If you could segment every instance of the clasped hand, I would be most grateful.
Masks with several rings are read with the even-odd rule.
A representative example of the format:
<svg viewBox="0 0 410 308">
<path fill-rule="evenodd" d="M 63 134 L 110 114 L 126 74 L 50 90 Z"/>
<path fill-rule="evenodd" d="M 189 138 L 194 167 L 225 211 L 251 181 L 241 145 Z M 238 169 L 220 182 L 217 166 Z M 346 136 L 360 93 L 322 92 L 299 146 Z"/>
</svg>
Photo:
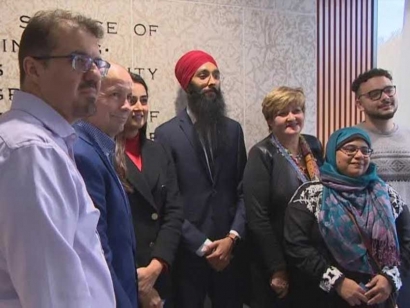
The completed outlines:
<svg viewBox="0 0 410 308">
<path fill-rule="evenodd" d="M 368 290 L 365 290 L 358 284 L 353 280 L 346 278 L 337 286 L 336 290 L 343 299 L 348 302 L 350 306 L 360 305 L 361 303 L 365 303 L 370 306 L 377 304 L 382 303 L 388 299 L 392 291 L 392 287 L 389 282 L 384 276 L 379 274 L 372 278 L 370 282 L 365 285 Z"/>
<path fill-rule="evenodd" d="M 229 238 L 222 238 L 224 239 L 217 240 L 206 246 L 204 250 L 205 254 L 204 255 L 210 265 L 213 269 L 217 271 L 221 271 L 225 269 L 229 264 L 232 257 L 233 241 Z"/>
</svg>

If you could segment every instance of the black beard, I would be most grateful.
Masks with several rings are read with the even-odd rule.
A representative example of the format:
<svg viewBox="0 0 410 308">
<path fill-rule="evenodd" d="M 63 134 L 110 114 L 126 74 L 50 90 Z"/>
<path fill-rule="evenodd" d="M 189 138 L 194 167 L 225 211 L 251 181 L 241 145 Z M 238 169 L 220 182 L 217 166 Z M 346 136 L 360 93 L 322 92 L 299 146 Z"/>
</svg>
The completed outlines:
<svg viewBox="0 0 410 308">
<path fill-rule="evenodd" d="M 206 92 L 200 88 L 191 83 L 187 90 L 188 105 L 190 110 L 196 118 L 196 121 L 194 125 L 198 133 L 202 140 L 210 140 L 212 145 L 212 150 L 216 151 L 219 148 L 226 142 L 226 130 L 224 125 L 225 121 L 224 120 L 226 112 L 226 106 L 221 91 L 216 88 L 207 89 Z M 213 94 L 207 93 L 210 90 Z"/>
</svg>

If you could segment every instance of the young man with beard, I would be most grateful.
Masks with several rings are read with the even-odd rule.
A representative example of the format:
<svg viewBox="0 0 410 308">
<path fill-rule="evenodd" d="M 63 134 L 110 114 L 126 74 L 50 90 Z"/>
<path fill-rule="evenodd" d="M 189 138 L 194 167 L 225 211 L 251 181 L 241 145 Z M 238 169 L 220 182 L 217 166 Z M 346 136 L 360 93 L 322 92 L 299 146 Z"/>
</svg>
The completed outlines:
<svg viewBox="0 0 410 308">
<path fill-rule="evenodd" d="M 352 90 L 356 95 L 356 105 L 365 115 L 365 121 L 357 126 L 367 131 L 371 138 L 374 151 L 371 157 L 371 161 L 377 165 L 378 175 L 385 181 L 395 188 L 402 197 L 407 205 L 410 205 L 410 129 L 401 127 L 394 123 L 394 115 L 398 107 L 396 93 L 396 87 L 392 82 L 392 77 L 390 73 L 384 69 L 374 68 L 358 76 L 352 84 Z M 398 307 L 405 307 L 410 301 L 410 279 L 402 276 L 403 282 L 403 286 L 400 290 L 398 301 Z"/>
<path fill-rule="evenodd" d="M 180 58 L 175 67 L 175 74 L 181 86 L 187 94 L 188 107 L 174 118 L 157 128 L 155 132 L 156 141 L 166 144 L 170 148 L 176 166 L 180 191 L 183 199 L 185 219 L 183 225 L 181 244 L 176 259 L 174 285 L 175 289 L 174 298 L 176 308 L 190 308 L 203 307 L 206 294 L 210 297 L 213 307 L 242 307 L 241 293 L 238 288 L 240 280 L 239 276 L 238 257 L 233 258 L 233 249 L 237 240 L 244 236 L 245 220 L 245 213 L 242 195 L 241 182 L 246 159 L 246 153 L 242 129 L 239 123 L 225 116 L 225 104 L 220 87 L 220 73 L 215 60 L 208 54 L 202 51 L 196 50 L 187 53 Z"/>
</svg>

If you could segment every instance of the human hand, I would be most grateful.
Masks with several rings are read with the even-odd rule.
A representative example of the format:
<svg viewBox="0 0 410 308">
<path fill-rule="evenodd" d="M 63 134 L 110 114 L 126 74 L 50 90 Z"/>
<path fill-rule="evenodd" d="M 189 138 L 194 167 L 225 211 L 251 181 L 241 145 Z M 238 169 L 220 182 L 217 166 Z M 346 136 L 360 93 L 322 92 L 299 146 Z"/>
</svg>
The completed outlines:
<svg viewBox="0 0 410 308">
<path fill-rule="evenodd" d="M 153 259 L 147 267 L 143 267 L 137 268 L 138 282 L 138 288 L 140 293 L 143 294 L 150 292 L 162 270 L 163 265 L 156 259 Z"/>
<path fill-rule="evenodd" d="M 278 298 L 282 298 L 286 296 L 288 294 L 289 286 L 289 281 L 288 276 L 286 271 L 282 270 L 278 271 L 273 274 L 270 280 L 270 286 L 274 292 L 278 295 Z"/>
<path fill-rule="evenodd" d="M 214 241 L 206 247 L 207 250 L 205 254 L 208 262 L 211 266 L 213 268 L 217 271 L 221 271 L 226 268 L 229 264 L 232 257 L 231 254 L 233 247 L 233 240 L 227 237 L 222 239 Z"/>
<path fill-rule="evenodd" d="M 365 295 L 368 299 L 368 304 L 369 306 L 374 305 L 385 302 L 389 297 L 392 291 L 392 287 L 390 283 L 387 278 L 382 275 L 378 274 L 378 275 L 374 276 L 370 282 L 366 284 L 366 287 L 370 289 L 365 293 Z"/>
<path fill-rule="evenodd" d="M 346 301 L 347 301 L 350 306 L 360 305 L 363 301 L 363 303 L 367 303 L 368 301 L 367 297 L 365 295 L 365 290 L 358 284 L 355 281 L 348 278 L 345 278 L 337 285 L 336 289 L 337 293 Z"/>
<path fill-rule="evenodd" d="M 141 303 L 141 307 L 144 308 L 163 308 L 163 302 L 158 293 L 154 288 L 150 288 L 152 289 L 148 292 L 144 294 L 140 294 L 139 297 Z"/>
</svg>

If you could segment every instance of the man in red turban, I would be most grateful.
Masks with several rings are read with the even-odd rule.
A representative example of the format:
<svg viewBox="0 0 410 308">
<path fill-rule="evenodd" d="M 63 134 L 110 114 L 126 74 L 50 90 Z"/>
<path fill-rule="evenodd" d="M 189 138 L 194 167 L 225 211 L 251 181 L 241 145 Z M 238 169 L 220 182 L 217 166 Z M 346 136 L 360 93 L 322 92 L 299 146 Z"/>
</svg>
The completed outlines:
<svg viewBox="0 0 410 308">
<path fill-rule="evenodd" d="M 212 56 L 202 51 L 198 50 L 194 50 L 187 53 L 180 58 L 177 63 L 175 67 L 175 75 L 180 84 L 182 88 L 186 91 L 189 84 L 192 78 L 196 72 L 202 65 L 206 63 L 210 63 L 217 67 L 217 63 Z"/>
<path fill-rule="evenodd" d="M 165 144 L 171 149 L 176 168 L 179 186 L 184 206 L 185 219 L 183 225 L 181 244 L 175 263 L 175 283 L 174 306 L 180 308 L 190 308 L 203 307 L 205 296 L 209 295 L 214 307 L 238 308 L 242 307 L 242 293 L 239 289 L 240 279 L 239 258 L 233 256 L 233 251 L 238 240 L 244 235 L 245 225 L 245 213 L 240 184 L 246 161 L 246 154 L 242 129 L 239 123 L 225 116 L 225 103 L 220 89 L 221 83 L 220 72 L 216 62 L 212 56 L 200 50 L 193 50 L 182 56 L 178 61 L 175 68 L 175 75 L 182 88 L 187 94 L 188 106 L 174 118 L 158 127 L 155 132 L 155 140 Z"/>
</svg>

